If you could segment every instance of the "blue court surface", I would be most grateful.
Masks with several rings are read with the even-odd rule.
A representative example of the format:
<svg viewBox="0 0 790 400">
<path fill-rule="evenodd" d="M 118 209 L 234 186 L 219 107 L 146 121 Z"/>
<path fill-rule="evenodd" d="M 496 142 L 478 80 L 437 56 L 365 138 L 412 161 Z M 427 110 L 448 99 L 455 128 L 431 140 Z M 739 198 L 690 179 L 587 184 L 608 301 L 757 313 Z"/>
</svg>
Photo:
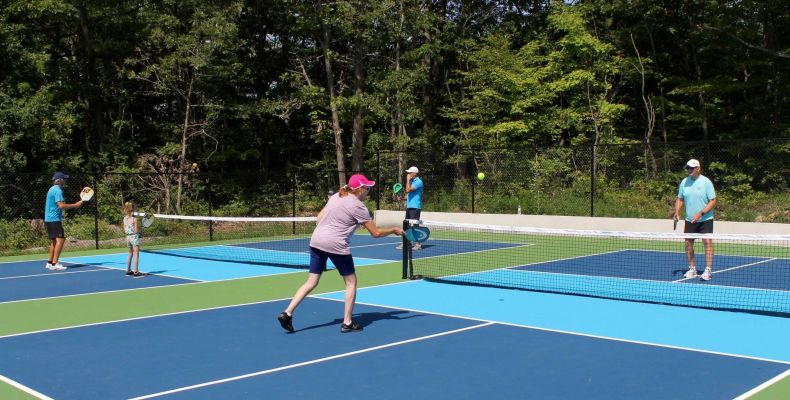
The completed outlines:
<svg viewBox="0 0 790 400">
<path fill-rule="evenodd" d="M 119 268 L 109 268 L 102 262 L 90 262 L 82 263 L 70 261 L 63 259 L 63 263 L 68 269 L 60 271 L 52 271 L 45 269 L 43 261 L 30 261 L 0 264 L 0 302 L 6 302 L 111 291 L 138 289 L 151 287 L 191 283 L 195 280 L 153 274 L 142 278 L 132 278 L 124 275 L 125 263 Z"/>
<path fill-rule="evenodd" d="M 534 398 L 635 399 L 723 399 L 736 397 L 790 369 L 790 359 L 759 358 L 566 333 L 480 319 L 372 305 L 357 305 L 354 318 L 366 328 L 362 333 L 340 334 L 342 302 L 308 297 L 295 316 L 296 333 L 285 333 L 274 318 L 287 304 L 283 300 L 18 335 L 0 338 L 0 375 L 45 398 L 74 399 L 166 398 L 201 399 L 317 398 L 326 399 L 357 397 L 383 399 Z M 363 300 L 393 296 L 427 300 L 433 287 L 411 283 L 362 290 Z M 519 307 L 542 305 L 501 303 L 497 308 L 519 313 Z M 467 298 L 463 305 L 474 303 L 468 292 L 455 294 L 452 299 Z M 406 301 L 423 305 L 442 303 L 434 300 Z M 703 341 L 700 330 L 693 335 Z M 468 289 L 502 291 L 489 288 Z"/>
<path fill-rule="evenodd" d="M 684 280 L 683 275 L 686 271 L 687 260 L 685 254 L 681 252 L 674 253 L 643 250 L 625 250 L 620 251 L 512 267 L 512 270 L 548 272 L 552 273 L 663 281 Z M 697 280 L 687 280 L 692 283 L 784 290 L 790 290 L 790 263 L 786 260 L 757 257 L 725 255 L 715 255 L 715 280 L 704 282 Z M 701 270 L 705 264 L 704 255 L 696 254 L 696 262 Z"/>
<path fill-rule="evenodd" d="M 140 271 L 150 274 L 143 278 L 132 278 L 125 276 L 127 253 L 72 257 L 65 257 L 60 261 L 69 269 L 62 271 L 51 271 L 44 268 L 44 261 L 32 261 L 0 263 L 0 302 L 20 301 L 34 299 L 200 282 L 247 278 L 292 273 L 303 271 L 309 266 L 308 239 L 302 238 L 261 242 L 181 248 L 140 253 Z M 351 242 L 356 267 L 372 266 L 400 261 L 402 257 L 402 250 L 396 248 L 402 241 L 395 237 L 375 239 L 367 235 L 355 235 Z M 436 240 L 426 246 L 417 257 L 432 257 L 450 254 L 446 241 Z M 513 244 L 470 242 L 469 252 L 509 247 Z M 329 269 L 334 267 L 329 260 Z"/>
<path fill-rule="evenodd" d="M 457 285 L 425 281 L 405 281 L 359 290 L 354 319 L 365 327 L 363 332 L 340 334 L 343 292 L 308 297 L 294 315 L 295 333 L 286 333 L 274 318 L 286 307 L 288 299 L 33 332 L 0 337 L 0 380 L 43 399 L 177 399 L 346 398 L 455 400 L 489 398 L 586 399 L 741 399 L 761 386 L 790 374 L 790 318 L 479 286 Z M 0 263 L 0 302 L 116 290 L 122 290 L 301 272 L 306 255 L 304 239 L 191 248 L 192 254 L 143 253 L 140 269 L 152 274 L 140 280 L 124 276 L 126 253 L 65 259 L 67 271 L 47 271 L 40 262 Z M 751 257 L 717 256 L 717 276 L 712 282 L 685 281 L 672 269 L 649 262 L 656 256 L 647 251 L 626 250 L 550 262 L 511 266 L 481 274 L 534 274 L 554 277 L 541 284 L 556 282 L 558 276 L 595 285 L 622 281 L 639 291 L 642 285 L 669 285 L 719 291 L 786 292 L 785 262 Z M 379 240 L 357 235 L 352 243 L 356 266 L 366 268 L 401 260 L 397 239 Z M 447 256 L 458 245 L 448 240 L 430 240 L 414 259 Z M 775 289 L 750 285 L 748 276 L 765 276 L 767 268 L 780 275 Z M 469 242 L 463 244 L 471 253 L 525 244 Z M 261 262 L 253 263 L 212 259 L 225 251 L 250 254 Z M 685 255 L 661 253 L 683 265 Z M 611 264 L 626 265 L 612 275 Z"/>
</svg>

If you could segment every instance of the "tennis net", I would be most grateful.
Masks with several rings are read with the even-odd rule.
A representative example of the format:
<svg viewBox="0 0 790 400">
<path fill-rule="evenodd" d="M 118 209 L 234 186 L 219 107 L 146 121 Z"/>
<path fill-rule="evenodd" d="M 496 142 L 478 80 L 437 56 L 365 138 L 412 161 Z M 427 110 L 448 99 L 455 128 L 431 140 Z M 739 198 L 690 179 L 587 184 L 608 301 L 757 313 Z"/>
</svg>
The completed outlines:
<svg viewBox="0 0 790 400">
<path fill-rule="evenodd" d="M 309 237 L 315 227 L 316 217 L 227 217 L 191 216 L 136 213 L 138 217 L 154 218 L 151 225 L 143 229 L 141 235 L 141 251 L 148 253 L 205 260 L 293 268 L 309 268 Z"/>
<path fill-rule="evenodd" d="M 653 233 L 536 228 L 406 220 L 403 226 L 408 229 L 418 225 L 430 229 L 430 236 L 419 251 L 404 246 L 404 277 L 421 278 L 444 282 L 518 289 L 665 304 L 777 314 L 790 317 L 790 235 L 757 235 Z M 693 244 L 697 272 L 701 275 L 707 265 L 702 239 L 712 239 L 714 251 L 711 280 L 685 276 L 690 266 L 684 249 L 684 239 L 695 239 Z"/>
</svg>

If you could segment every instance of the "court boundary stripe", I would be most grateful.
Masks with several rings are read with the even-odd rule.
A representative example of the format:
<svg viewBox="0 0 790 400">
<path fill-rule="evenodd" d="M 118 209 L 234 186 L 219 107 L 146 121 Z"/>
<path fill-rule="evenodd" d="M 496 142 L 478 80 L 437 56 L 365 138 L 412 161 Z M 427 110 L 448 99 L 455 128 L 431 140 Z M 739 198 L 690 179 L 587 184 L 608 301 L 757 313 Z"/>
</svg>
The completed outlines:
<svg viewBox="0 0 790 400">
<path fill-rule="evenodd" d="M 13 387 L 42 400 L 54 400 L 54 399 L 39 392 L 22 384 L 15 381 L 3 375 L 0 375 L 0 381 L 5 383 Z"/>
<path fill-rule="evenodd" d="M 276 299 L 262 301 L 228 305 L 205 308 L 190 310 L 186 310 L 167 313 L 120 319 L 116 320 L 105 321 L 69 326 L 59 327 L 27 332 L 18 333 L 0 336 L 0 340 L 8 338 L 43 333 L 65 330 L 82 328 L 141 320 L 172 316 L 191 313 L 195 313 L 205 311 L 210 311 L 235 307 L 241 307 L 280 301 L 290 300 L 290 298 L 282 298 Z"/>
<path fill-rule="evenodd" d="M 441 279 L 447 281 L 454 282 L 446 278 L 460 277 L 490 273 L 498 271 L 511 271 L 514 273 L 556 275 L 572 277 L 589 277 L 607 279 L 619 279 L 643 282 L 660 283 L 682 283 L 689 278 L 684 278 L 680 280 L 660 280 L 640 278 L 632 278 L 616 276 L 609 276 L 578 274 L 563 272 L 540 271 L 521 267 L 527 267 L 582 258 L 636 250 L 634 249 L 624 249 L 592 254 L 576 256 L 554 260 L 538 261 L 526 264 L 503 267 L 499 267 L 485 270 L 457 273 L 459 274 L 446 275 L 435 279 Z M 725 285 L 719 285 L 715 283 L 710 287 L 723 288 L 730 288 L 742 290 L 749 290 L 786 293 L 787 290 Z M 745 264 L 716 272 L 728 271 L 731 269 L 745 267 L 753 264 Z M 773 258 L 757 262 L 763 262 L 774 261 L 780 258 Z M 422 259 L 433 258 L 431 257 L 419 258 Z"/>
<path fill-rule="evenodd" d="M 779 258 L 770 258 L 746 264 L 743 264 L 724 269 L 711 272 L 715 274 L 743 268 L 774 261 L 775 261 Z M 695 279 L 693 278 L 683 278 L 683 279 L 672 281 L 673 282 L 681 282 L 686 280 Z M 778 290 L 776 289 L 755 288 L 755 289 L 772 290 Z M 723 285 L 721 286 L 734 287 L 738 287 L 736 286 Z"/>
<path fill-rule="evenodd" d="M 460 253 L 454 253 L 434 255 L 433 256 L 419 257 L 413 258 L 417 260 L 435 259 L 433 258 L 446 257 L 461 256 L 471 254 L 512 249 L 523 247 L 534 246 L 534 243 L 520 243 L 513 246 L 495 248 L 475 250 L 473 251 L 467 251 Z M 500 244 L 511 244 L 504 242 L 494 242 Z M 484 243 L 482 242 L 475 242 L 478 243 Z"/>
<path fill-rule="evenodd" d="M 745 400 L 763 390 L 784 379 L 785 378 L 790 376 L 790 368 L 784 372 L 761 384 L 733 399 L 734 400 Z"/>
<path fill-rule="evenodd" d="M 491 321 L 477 318 L 430 311 L 365 302 L 357 302 L 357 304 L 372 306 L 395 310 L 402 310 L 416 312 L 480 322 L 484 322 L 557 333 L 567 334 L 592 338 L 644 345 L 732 357 L 790 365 L 790 361 L 786 361 L 706 350 L 631 340 L 562 330 L 538 327 L 529 325 Z M 283 298 L 264 301 L 230 305 L 162 314 L 108 321 L 64 327 L 0 336 L 0 339 L 63 330 L 125 322 L 198 312 L 238 307 L 289 300 L 289 298 Z M 418 281 L 402 281 L 361 288 L 358 290 L 374 289 L 378 287 L 406 284 L 416 284 Z M 330 294 L 343 292 L 339 290 L 308 296 L 308 297 L 321 300 L 342 301 L 337 299 L 322 297 Z M 767 382 L 760 386 L 768 386 Z"/>
<path fill-rule="evenodd" d="M 85 273 L 98 272 L 102 272 L 119 271 L 116 269 L 99 267 L 100 269 L 84 271 L 57 272 L 53 273 L 44 273 L 29 275 L 25 275 L 4 277 L 0 277 L 0 281 L 3 280 L 19 279 L 23 278 L 44 277 L 57 276 L 70 274 Z"/>
<path fill-rule="evenodd" d="M 241 307 L 290 300 L 291 297 L 259 301 L 226 305 L 165 313 L 113 320 L 96 322 L 76 325 L 59 327 L 4 335 L 0 335 L 0 340 L 7 338 L 72 329 L 109 324 L 171 316 L 197 312 L 217 310 L 226 308 Z M 308 296 L 307 297 L 320 300 L 328 300 L 335 301 L 335 299 L 319 297 L 325 293 L 321 293 Z M 168 286 L 160 286 L 155 287 L 128 289 L 120 290 L 115 292 L 126 291 L 141 290 L 164 287 Z M 397 282 L 371 286 L 369 287 L 386 286 L 397 284 L 411 283 L 412 281 Z M 191 282 L 189 283 L 179 284 L 170 286 L 174 286 L 198 284 L 202 284 L 207 282 Z M 82 294 L 78 295 L 61 296 L 61 297 L 82 296 Z M 249 279 L 247 278 L 233 278 L 236 279 Z M 392 306 L 386 308 L 395 309 Z M 104 292 L 108 294 L 114 292 Z M 335 293 L 335 291 L 326 293 Z M 31 301 L 29 300 L 20 300 L 23 301 Z"/>
<path fill-rule="evenodd" d="M 16 303 L 37 301 L 82 296 L 88 296 L 98 294 L 103 294 L 152 289 L 187 285 L 202 284 L 207 284 L 246 279 L 254 279 L 302 273 L 308 272 L 308 269 L 290 271 L 274 274 L 239 277 L 208 281 L 203 281 L 194 279 L 156 274 L 151 274 L 155 276 L 164 276 L 175 279 L 186 280 L 190 282 L 177 283 L 169 285 L 152 286 L 139 288 L 134 288 L 94 292 L 80 293 L 67 295 L 15 300 L 0 302 L 0 305 Z M 386 262 L 368 264 L 357 266 L 361 268 L 371 266 L 380 266 L 386 264 L 400 262 L 397 260 L 381 260 Z M 121 269 L 107 268 L 110 270 L 119 270 Z"/>
<path fill-rule="evenodd" d="M 186 391 L 199 388 L 220 384 L 249 378 L 273 373 L 338 359 L 383 349 L 407 344 L 462 332 L 494 325 L 496 323 L 490 322 L 486 322 L 480 324 L 462 328 L 404 340 L 371 347 L 311 360 L 241 375 L 202 383 L 146 395 L 135 397 L 129 400 L 143 400 Z"/>
<path fill-rule="evenodd" d="M 498 321 L 489 320 L 473 317 L 465 316 L 401 307 L 396 307 L 373 303 L 363 302 L 357 301 L 356 304 L 360 304 L 397 310 L 402 310 L 441 316 L 471 320 L 481 322 L 491 322 L 497 324 L 563 334 L 568 334 L 578 336 L 636 344 L 703 353 L 747 359 L 759 361 L 790 365 L 790 360 L 787 361 L 765 358 L 728 353 L 670 345 L 640 341 L 590 334 L 536 326 Z M 329 300 L 343 301 L 339 299 L 331 299 Z M 369 288 L 361 288 L 358 290 L 364 290 Z M 321 294 L 322 296 L 329 293 Z"/>
<path fill-rule="evenodd" d="M 529 325 L 487 320 L 478 318 L 403 307 L 397 307 L 373 303 L 356 301 L 356 304 L 385 308 L 393 310 L 402 310 L 475 321 L 486 322 L 551 332 L 561 333 L 594 338 L 682 350 L 763 361 L 790 365 L 790 361 L 779 360 L 698 349 L 625 339 L 583 333 L 549 328 L 545 328 Z M 0 336 L 0 340 L 7 338 L 27 335 L 94 326 L 170 316 L 183 314 L 217 310 L 227 308 L 240 307 L 289 300 L 289 298 L 284 298 L 253 302 L 182 311 L 100 322 L 26 332 Z M 374 289 L 379 287 L 406 284 L 416 284 L 420 281 L 402 281 L 358 288 L 358 291 Z M 324 296 L 344 292 L 342 290 L 337 290 L 308 296 L 308 297 L 321 300 L 344 301 Z M 667 306 L 671 307 L 682 307 L 680 306 Z"/>
</svg>

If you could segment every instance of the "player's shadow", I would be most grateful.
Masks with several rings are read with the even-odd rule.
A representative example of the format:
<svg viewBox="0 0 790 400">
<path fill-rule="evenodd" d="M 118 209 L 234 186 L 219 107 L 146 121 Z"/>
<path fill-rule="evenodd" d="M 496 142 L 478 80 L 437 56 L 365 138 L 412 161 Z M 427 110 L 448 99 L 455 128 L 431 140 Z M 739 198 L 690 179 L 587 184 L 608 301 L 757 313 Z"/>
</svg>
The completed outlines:
<svg viewBox="0 0 790 400">
<path fill-rule="evenodd" d="M 685 269 L 676 269 L 672 271 L 672 275 L 673 277 L 684 278 L 684 274 L 689 270 L 687 268 Z"/>
<path fill-rule="evenodd" d="M 364 327 L 366 327 L 378 321 L 385 320 L 401 320 L 425 316 L 422 314 L 418 314 L 402 310 L 394 310 L 396 311 L 380 312 L 371 312 L 354 315 L 353 320 Z M 310 326 L 302 329 L 298 329 L 297 331 L 305 331 L 330 326 L 339 326 L 343 322 L 342 318 L 337 318 L 332 321 L 322 324 Z M 403 317 L 401 314 L 409 314 Z"/>
<path fill-rule="evenodd" d="M 77 264 L 68 264 L 67 267 L 69 269 L 76 269 L 90 267 L 104 267 L 103 263 L 81 263 Z"/>
</svg>

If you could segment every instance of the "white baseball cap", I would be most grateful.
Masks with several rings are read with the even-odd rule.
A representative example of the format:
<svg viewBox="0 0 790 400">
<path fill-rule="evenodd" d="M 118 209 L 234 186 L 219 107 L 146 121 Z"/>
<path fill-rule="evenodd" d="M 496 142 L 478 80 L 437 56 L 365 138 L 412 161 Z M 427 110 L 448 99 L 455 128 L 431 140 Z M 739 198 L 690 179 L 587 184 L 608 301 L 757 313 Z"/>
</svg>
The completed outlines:
<svg viewBox="0 0 790 400">
<path fill-rule="evenodd" d="M 689 168 L 695 168 L 700 166 L 700 164 L 698 160 L 694 159 L 690 159 L 686 164 L 686 167 Z"/>
<path fill-rule="evenodd" d="M 410 173 L 419 173 L 419 169 L 415 166 L 411 166 L 410 168 L 405 171 L 405 172 Z"/>
</svg>

